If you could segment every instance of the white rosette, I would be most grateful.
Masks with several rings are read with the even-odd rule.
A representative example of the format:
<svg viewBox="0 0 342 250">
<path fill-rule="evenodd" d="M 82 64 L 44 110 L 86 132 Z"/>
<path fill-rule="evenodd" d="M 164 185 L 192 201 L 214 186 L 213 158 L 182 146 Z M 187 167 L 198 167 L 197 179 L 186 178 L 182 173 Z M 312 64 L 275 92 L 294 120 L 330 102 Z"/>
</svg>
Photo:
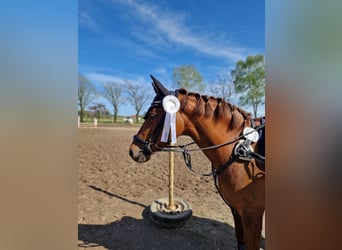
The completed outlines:
<svg viewBox="0 0 342 250">
<path fill-rule="evenodd" d="M 246 127 L 243 131 L 243 133 L 244 137 L 252 142 L 257 142 L 259 139 L 259 135 L 257 131 L 253 128 L 249 127 Z"/>
<path fill-rule="evenodd" d="M 163 142 L 168 142 L 169 134 L 171 130 L 171 142 L 172 144 L 176 143 L 177 139 L 176 138 L 176 113 L 179 109 L 180 107 L 180 103 L 178 99 L 178 98 L 173 95 L 168 95 L 164 97 L 162 103 L 164 111 L 165 109 L 166 114 L 164 122 L 164 125 L 162 133 L 161 140 Z"/>
</svg>

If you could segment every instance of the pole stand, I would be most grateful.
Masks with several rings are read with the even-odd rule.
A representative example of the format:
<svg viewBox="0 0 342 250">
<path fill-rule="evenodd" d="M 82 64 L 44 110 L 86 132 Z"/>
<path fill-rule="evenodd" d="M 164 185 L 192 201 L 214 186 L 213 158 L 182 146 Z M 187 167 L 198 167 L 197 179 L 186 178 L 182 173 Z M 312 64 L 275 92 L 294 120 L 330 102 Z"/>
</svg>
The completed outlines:
<svg viewBox="0 0 342 250">
<path fill-rule="evenodd" d="M 171 151 L 169 155 L 169 198 L 161 198 L 156 200 L 151 204 L 149 213 L 152 221 L 156 224 L 163 227 L 169 228 L 173 228 L 182 227 L 186 221 L 190 219 L 192 215 L 192 209 L 189 203 L 179 198 L 174 198 L 173 191 L 174 193 L 174 152 Z"/>
</svg>

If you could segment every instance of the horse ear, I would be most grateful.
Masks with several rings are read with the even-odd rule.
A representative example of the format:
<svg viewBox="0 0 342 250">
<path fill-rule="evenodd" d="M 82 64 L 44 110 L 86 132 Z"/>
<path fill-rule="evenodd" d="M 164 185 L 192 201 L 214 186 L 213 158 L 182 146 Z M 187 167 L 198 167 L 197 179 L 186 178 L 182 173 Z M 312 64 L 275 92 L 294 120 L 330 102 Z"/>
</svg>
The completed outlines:
<svg viewBox="0 0 342 250">
<path fill-rule="evenodd" d="M 150 76 L 152 80 L 152 85 L 157 95 L 163 95 L 165 96 L 170 94 L 170 91 L 161 84 L 159 80 L 158 80 L 152 75 L 150 75 Z"/>
</svg>

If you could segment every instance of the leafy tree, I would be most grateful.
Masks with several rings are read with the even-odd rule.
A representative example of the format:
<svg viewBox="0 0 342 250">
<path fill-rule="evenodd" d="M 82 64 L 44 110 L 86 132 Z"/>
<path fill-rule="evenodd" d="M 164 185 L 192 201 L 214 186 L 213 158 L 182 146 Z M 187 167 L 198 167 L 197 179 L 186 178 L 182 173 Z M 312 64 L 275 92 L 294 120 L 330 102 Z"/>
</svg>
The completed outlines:
<svg viewBox="0 0 342 250">
<path fill-rule="evenodd" d="M 203 78 L 201 74 L 196 70 L 195 66 L 191 65 L 182 65 L 184 66 L 177 67 L 174 69 L 173 74 L 173 80 L 175 84 L 179 87 L 181 87 L 191 91 L 198 92 L 204 92 L 205 88 L 205 84 L 203 82 Z"/>
<path fill-rule="evenodd" d="M 78 77 L 78 105 L 80 109 L 80 121 L 83 122 L 83 117 L 85 108 L 92 102 L 97 95 L 96 92 L 97 94 L 96 88 L 93 83 L 88 80 L 85 76 L 79 74 Z"/>
<path fill-rule="evenodd" d="M 233 84 L 231 76 L 223 75 L 219 76 L 218 77 L 217 84 L 212 85 L 210 88 L 211 93 L 215 96 L 223 98 L 225 101 L 230 102 L 234 94 L 234 84 Z"/>
<path fill-rule="evenodd" d="M 110 113 L 107 109 L 105 105 L 101 103 L 97 103 L 96 105 L 92 106 L 89 107 L 89 110 L 93 110 L 92 111 L 94 115 L 97 119 L 100 119 L 101 114 L 103 116 L 111 115 L 110 114 Z"/>
<path fill-rule="evenodd" d="M 257 55 L 255 56 L 248 56 L 245 61 L 241 60 L 236 63 L 236 67 L 232 72 L 233 81 L 236 93 L 243 93 L 240 97 L 240 105 L 247 106 L 252 105 L 255 118 L 257 115 L 257 111 L 259 105 L 264 103 L 265 89 L 265 61 L 263 55 Z"/>
<path fill-rule="evenodd" d="M 111 104 L 113 108 L 113 120 L 115 124 L 117 121 L 117 116 L 119 108 L 119 105 L 123 102 L 122 99 L 122 93 L 123 88 L 121 84 L 113 82 L 108 82 L 103 84 L 103 89 L 102 93 L 103 97 L 107 99 Z"/>
<path fill-rule="evenodd" d="M 128 96 L 128 100 L 134 107 L 136 111 L 136 123 L 138 123 L 140 113 L 143 107 L 150 98 L 150 96 L 147 92 L 146 94 L 146 88 L 142 88 L 144 87 L 137 85 L 139 84 L 134 84 L 127 81 L 126 82 L 126 92 Z"/>
</svg>

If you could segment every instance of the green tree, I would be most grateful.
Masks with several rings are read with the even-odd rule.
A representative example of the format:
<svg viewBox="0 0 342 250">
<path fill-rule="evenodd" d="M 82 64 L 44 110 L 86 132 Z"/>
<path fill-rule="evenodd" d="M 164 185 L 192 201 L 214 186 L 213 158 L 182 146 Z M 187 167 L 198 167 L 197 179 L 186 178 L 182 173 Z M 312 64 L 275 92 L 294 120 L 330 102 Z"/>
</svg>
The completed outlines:
<svg viewBox="0 0 342 250">
<path fill-rule="evenodd" d="M 102 87 L 103 87 L 102 93 L 103 97 L 107 99 L 111 104 L 113 108 L 113 122 L 116 123 L 117 121 L 117 116 L 119 108 L 119 105 L 123 102 L 122 99 L 123 86 L 121 84 L 114 82 L 106 82 L 108 83 L 104 83 Z"/>
<path fill-rule="evenodd" d="M 174 69 L 173 74 L 173 80 L 177 87 L 184 88 L 191 91 L 198 92 L 204 92 L 205 88 L 205 84 L 203 82 L 203 78 L 201 74 L 196 70 L 195 66 L 191 65 L 182 65 L 184 66 L 177 67 Z"/>
<path fill-rule="evenodd" d="M 80 121 L 83 122 L 83 117 L 85 108 L 92 102 L 97 95 L 95 94 L 97 93 L 96 88 L 93 83 L 88 80 L 89 79 L 84 76 L 79 74 L 78 77 L 78 105 L 80 109 Z"/>
<path fill-rule="evenodd" d="M 265 89 L 265 61 L 263 55 L 258 55 L 254 56 L 248 56 L 245 61 L 241 60 L 236 63 L 236 68 L 230 73 L 232 74 L 235 91 L 237 93 L 241 93 L 239 105 L 246 106 L 252 105 L 253 109 L 254 116 L 257 117 L 258 106 L 264 103 Z"/>
<path fill-rule="evenodd" d="M 110 115 L 110 113 L 107 109 L 105 105 L 101 103 L 98 103 L 96 104 L 87 108 L 90 110 L 91 110 L 95 118 L 96 117 L 99 121 L 101 117 L 102 116 L 106 116 Z"/>
</svg>

